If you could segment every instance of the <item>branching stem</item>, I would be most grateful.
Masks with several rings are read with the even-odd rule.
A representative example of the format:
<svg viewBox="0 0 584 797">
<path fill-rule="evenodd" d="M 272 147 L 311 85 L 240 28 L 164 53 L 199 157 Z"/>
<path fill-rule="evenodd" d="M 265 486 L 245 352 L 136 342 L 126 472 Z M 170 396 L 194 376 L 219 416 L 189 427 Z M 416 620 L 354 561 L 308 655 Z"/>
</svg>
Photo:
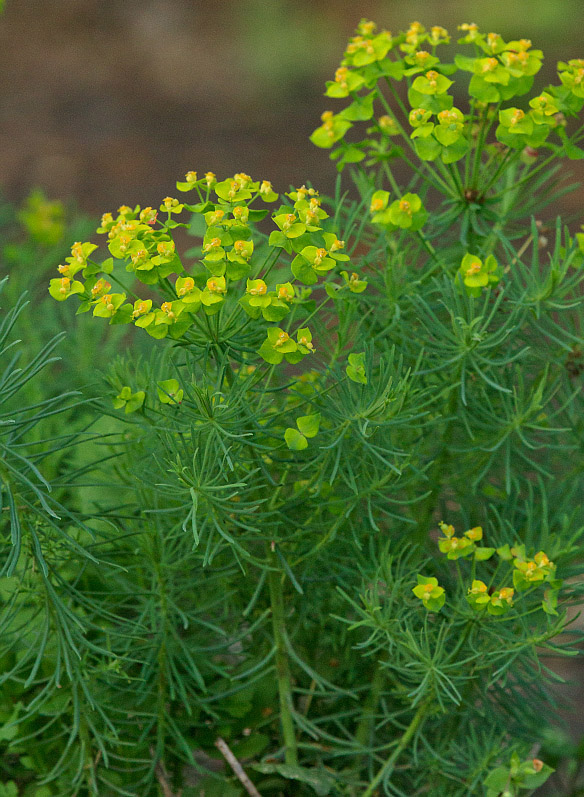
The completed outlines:
<svg viewBox="0 0 584 797">
<path fill-rule="evenodd" d="M 419 707 L 417 711 L 393 752 L 379 771 L 370 783 L 362 797 L 371 797 L 379 784 L 392 773 L 395 764 L 401 753 L 407 746 L 418 730 L 425 718 L 430 705 L 429 701 L 425 701 Z"/>
</svg>

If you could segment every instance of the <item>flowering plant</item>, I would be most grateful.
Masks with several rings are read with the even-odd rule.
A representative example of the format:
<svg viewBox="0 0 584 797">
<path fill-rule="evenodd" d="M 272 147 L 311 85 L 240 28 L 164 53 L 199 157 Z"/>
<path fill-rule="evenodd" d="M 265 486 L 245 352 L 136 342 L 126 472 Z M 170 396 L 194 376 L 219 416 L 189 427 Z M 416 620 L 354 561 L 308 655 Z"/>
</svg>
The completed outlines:
<svg viewBox="0 0 584 797">
<path fill-rule="evenodd" d="M 152 343 L 150 357 L 127 356 L 112 363 L 102 410 L 110 419 L 117 467 L 98 509 L 93 541 L 79 533 L 80 570 L 53 557 L 52 579 L 40 586 L 51 595 L 55 648 L 36 650 L 48 621 L 40 606 L 36 544 L 5 566 L 19 588 L 5 638 L 20 649 L 5 680 L 19 685 L 19 732 L 10 750 L 20 756 L 19 739 L 35 737 L 56 763 L 45 780 L 92 794 L 146 794 L 183 788 L 196 769 L 195 788 L 210 794 L 340 794 L 512 795 L 537 788 L 549 775 L 541 727 L 554 716 L 543 656 L 572 653 L 566 609 L 580 598 L 582 507 L 576 499 L 583 462 L 581 331 L 582 236 L 541 215 L 562 194 L 553 162 L 584 157 L 571 121 L 584 106 L 584 61 L 560 62 L 557 85 L 533 88 L 544 55 L 526 39 L 512 40 L 463 24 L 452 60 L 447 30 L 415 23 L 396 36 L 363 19 L 325 93 L 345 108 L 325 111 L 310 140 L 329 152 L 339 171 L 334 197 L 304 185 L 279 196 L 270 183 L 241 173 L 225 179 L 189 171 L 157 208 L 124 206 L 102 217 L 97 241 L 77 241 L 49 284 L 50 296 L 101 323 L 132 330 L 131 342 Z M 56 738 L 38 716 L 48 716 L 68 736 Z M 235 773 L 211 765 L 218 748 Z"/>
</svg>

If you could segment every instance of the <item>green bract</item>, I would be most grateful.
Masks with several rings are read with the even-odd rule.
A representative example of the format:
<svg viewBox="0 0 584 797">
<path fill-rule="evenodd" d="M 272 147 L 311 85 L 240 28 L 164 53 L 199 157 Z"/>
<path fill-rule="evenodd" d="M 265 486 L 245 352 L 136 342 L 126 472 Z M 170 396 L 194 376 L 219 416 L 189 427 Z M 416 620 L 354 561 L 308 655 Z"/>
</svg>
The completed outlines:
<svg viewBox="0 0 584 797">
<path fill-rule="evenodd" d="M 286 429 L 285 434 L 286 443 L 289 449 L 294 450 L 302 450 L 308 447 L 308 442 L 307 438 L 311 438 L 316 436 L 318 432 L 320 423 L 320 412 L 312 415 L 298 417 L 296 420 L 297 429 L 291 428 Z"/>
<path fill-rule="evenodd" d="M 157 390 L 158 398 L 161 403 L 173 405 L 180 404 L 183 398 L 184 392 L 179 386 L 179 382 L 175 379 L 169 379 L 157 382 Z"/>
<path fill-rule="evenodd" d="M 436 578 L 432 577 L 425 577 L 417 575 L 418 585 L 411 590 L 415 596 L 422 600 L 424 607 L 429 611 L 439 611 L 444 606 L 445 600 L 445 591 L 443 587 L 439 586 Z"/>
<path fill-rule="evenodd" d="M 146 395 L 144 391 L 137 391 L 136 393 L 132 393 L 130 386 L 124 386 L 118 395 L 113 400 L 113 404 L 114 408 L 119 409 L 123 408 L 126 414 L 134 412 L 142 407 Z"/>
<path fill-rule="evenodd" d="M 500 279 L 499 268 L 496 260 L 494 256 L 490 255 L 484 262 L 479 258 L 467 252 L 463 258 L 458 273 L 468 293 L 473 296 L 480 296 L 482 289 L 490 285 L 498 283 Z"/>
<path fill-rule="evenodd" d="M 353 353 L 348 356 L 349 365 L 346 368 L 346 373 L 350 380 L 362 384 L 367 384 L 367 377 L 365 369 L 365 353 Z"/>
</svg>

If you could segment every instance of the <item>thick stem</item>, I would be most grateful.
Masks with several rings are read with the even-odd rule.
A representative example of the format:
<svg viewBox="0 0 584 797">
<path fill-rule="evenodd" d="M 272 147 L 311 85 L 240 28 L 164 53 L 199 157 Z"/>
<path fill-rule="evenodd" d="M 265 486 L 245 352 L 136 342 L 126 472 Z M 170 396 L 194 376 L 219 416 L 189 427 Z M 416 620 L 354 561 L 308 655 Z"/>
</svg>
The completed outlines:
<svg viewBox="0 0 584 797">
<path fill-rule="evenodd" d="M 426 701 L 420 705 L 410 724 L 407 728 L 394 751 L 368 786 L 362 797 L 371 797 L 377 787 L 386 777 L 390 775 L 399 756 L 409 743 L 422 723 L 424 719 L 430 703 Z"/>
<path fill-rule="evenodd" d="M 298 766 L 297 740 L 293 719 L 292 683 L 286 644 L 285 616 L 284 611 L 284 599 L 282 585 L 281 570 L 275 553 L 269 545 L 268 556 L 271 569 L 268 574 L 269 587 L 271 604 L 273 636 L 276 649 L 275 659 L 280 708 L 280 719 L 285 747 L 285 763 L 294 766 Z"/>
</svg>

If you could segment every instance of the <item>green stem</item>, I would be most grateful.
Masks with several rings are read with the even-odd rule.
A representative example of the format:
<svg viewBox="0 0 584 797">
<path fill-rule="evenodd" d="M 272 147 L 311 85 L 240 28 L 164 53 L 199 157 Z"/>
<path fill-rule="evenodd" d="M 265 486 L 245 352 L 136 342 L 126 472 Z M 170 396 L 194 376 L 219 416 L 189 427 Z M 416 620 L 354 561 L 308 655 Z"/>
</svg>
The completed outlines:
<svg viewBox="0 0 584 797">
<path fill-rule="evenodd" d="M 411 722 L 402 736 L 397 746 L 391 755 L 370 783 L 362 797 L 371 797 L 379 784 L 388 776 L 392 773 L 396 761 L 415 734 L 425 718 L 429 705 L 429 701 L 425 701 L 419 707 Z"/>
<path fill-rule="evenodd" d="M 384 673 L 381 661 L 378 661 L 373 676 L 371 684 L 371 689 L 367 698 L 360 721 L 355 734 L 355 739 L 358 744 L 363 747 L 369 744 L 373 729 L 375 716 L 385 681 Z M 359 765 L 363 757 L 359 756 Z"/>
<path fill-rule="evenodd" d="M 276 648 L 275 663 L 280 705 L 280 719 L 285 747 L 285 764 L 292 766 L 298 766 L 298 758 L 296 734 L 293 719 L 293 706 L 291 674 L 286 647 L 286 638 L 284 604 L 281 571 L 275 551 L 268 544 L 268 556 L 271 568 L 268 575 L 272 615 L 272 624 L 274 641 Z"/>
<path fill-rule="evenodd" d="M 525 176 L 511 186 L 507 186 L 497 193 L 489 197 L 490 200 L 499 198 L 507 192 L 511 190 L 516 190 L 532 179 L 534 177 L 551 162 L 558 157 L 558 153 L 554 152 L 549 156 L 540 164 L 536 167 L 528 170 Z"/>
<path fill-rule="evenodd" d="M 419 169 L 402 153 L 401 159 L 405 162 L 423 179 L 431 183 L 441 193 L 446 193 L 457 198 L 456 192 L 444 181 L 428 163 L 427 161 L 423 161 L 422 165 L 426 173 L 424 173 Z M 407 134 L 379 88 L 377 91 L 377 96 L 384 108 L 394 121 L 400 133 L 400 135 L 413 154 L 417 157 L 417 153 L 411 139 Z M 407 120 L 408 112 L 395 89 L 387 78 L 386 81 L 393 95 Z"/>
<path fill-rule="evenodd" d="M 402 197 L 402 193 L 388 164 L 383 162 L 383 168 L 391 186 L 398 199 Z M 416 233 L 421 242 L 430 255 L 435 260 L 437 260 L 436 255 L 436 251 L 432 245 L 421 231 L 417 229 Z"/>
<path fill-rule="evenodd" d="M 496 117 L 498 117 L 498 113 L 501 106 L 501 102 L 499 102 L 491 116 L 487 113 L 484 115 L 480 129 L 471 172 L 471 185 L 476 191 L 478 184 L 480 169 L 480 165 L 485 143 L 489 132 Z"/>
<path fill-rule="evenodd" d="M 464 184 L 466 188 L 469 185 L 470 169 L 472 158 L 472 147 L 469 148 L 465 157 L 464 170 Z M 474 97 L 471 101 L 470 116 L 468 122 L 468 128 L 471 139 L 472 139 L 472 130 L 475 118 L 475 101 Z"/>
<path fill-rule="evenodd" d="M 488 181 L 481 191 L 481 195 L 485 197 L 488 191 L 496 182 L 505 167 L 509 166 L 509 162 L 517 161 L 522 153 L 512 150 L 508 150 L 503 157 L 499 165 L 496 169 L 492 177 Z"/>
<path fill-rule="evenodd" d="M 450 444 L 454 431 L 456 421 L 454 417 L 458 402 L 458 390 L 460 375 L 460 371 L 452 387 L 446 409 L 447 423 L 442 438 L 440 450 L 431 468 L 430 482 L 432 486 L 429 494 L 423 502 L 415 536 L 415 541 L 420 545 L 424 545 L 432 523 L 433 516 L 440 493 L 443 475 L 450 453 Z"/>
</svg>

